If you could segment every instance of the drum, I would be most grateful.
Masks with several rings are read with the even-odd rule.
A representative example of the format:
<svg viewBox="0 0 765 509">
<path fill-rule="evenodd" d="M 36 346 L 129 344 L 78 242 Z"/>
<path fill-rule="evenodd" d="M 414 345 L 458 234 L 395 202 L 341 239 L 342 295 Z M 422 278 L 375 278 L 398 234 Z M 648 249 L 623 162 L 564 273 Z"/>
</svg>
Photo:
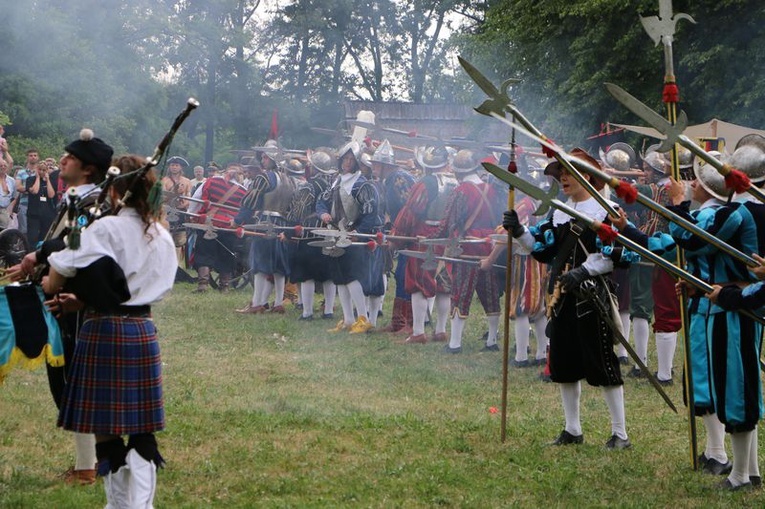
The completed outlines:
<svg viewBox="0 0 765 509">
<path fill-rule="evenodd" d="M 41 287 L 27 283 L 20 285 L 8 285 L 0 288 L 0 384 L 14 366 L 30 369 L 35 369 L 47 362 L 50 366 L 64 366 L 64 352 L 61 332 L 57 321 L 43 303 L 44 297 Z"/>
</svg>

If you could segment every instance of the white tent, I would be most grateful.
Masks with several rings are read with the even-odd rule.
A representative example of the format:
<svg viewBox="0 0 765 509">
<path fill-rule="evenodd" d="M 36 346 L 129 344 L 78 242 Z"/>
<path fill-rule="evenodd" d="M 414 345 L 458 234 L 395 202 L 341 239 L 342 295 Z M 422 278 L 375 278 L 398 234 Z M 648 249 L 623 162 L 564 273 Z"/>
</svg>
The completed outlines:
<svg viewBox="0 0 765 509">
<path fill-rule="evenodd" d="M 713 119 L 705 123 L 688 126 L 684 132 L 684 134 L 693 140 L 722 138 L 727 152 L 732 152 L 737 142 L 744 136 L 748 134 L 755 133 L 765 136 L 765 131 L 746 127 L 722 121 L 718 119 Z M 609 125 L 621 128 L 647 136 L 662 139 L 665 137 L 653 128 L 613 123 Z"/>
</svg>

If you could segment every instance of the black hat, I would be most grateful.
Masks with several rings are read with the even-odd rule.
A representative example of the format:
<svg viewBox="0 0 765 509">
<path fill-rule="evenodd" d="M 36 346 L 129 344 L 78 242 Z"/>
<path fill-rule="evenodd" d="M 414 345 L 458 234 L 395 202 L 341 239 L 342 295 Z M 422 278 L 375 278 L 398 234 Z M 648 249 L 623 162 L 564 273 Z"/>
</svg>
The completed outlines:
<svg viewBox="0 0 765 509">
<path fill-rule="evenodd" d="M 95 137 L 92 130 L 85 128 L 80 131 L 80 137 L 66 146 L 65 151 L 80 160 L 85 165 L 92 165 L 104 172 L 110 167 L 113 154 L 113 149 L 100 139 Z"/>
<path fill-rule="evenodd" d="M 167 160 L 167 165 L 173 164 L 175 163 L 180 165 L 184 168 L 188 168 L 189 164 L 188 161 L 183 158 L 179 156 L 173 156 Z"/>
</svg>

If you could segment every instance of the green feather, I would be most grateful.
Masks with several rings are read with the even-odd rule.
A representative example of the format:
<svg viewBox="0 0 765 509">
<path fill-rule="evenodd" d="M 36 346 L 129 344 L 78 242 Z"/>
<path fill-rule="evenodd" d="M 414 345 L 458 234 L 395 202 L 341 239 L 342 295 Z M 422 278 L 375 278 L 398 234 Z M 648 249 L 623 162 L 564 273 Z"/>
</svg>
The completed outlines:
<svg viewBox="0 0 765 509">
<path fill-rule="evenodd" d="M 161 183 L 158 179 L 152 187 L 149 192 L 148 199 L 148 203 L 152 212 L 155 216 L 159 215 L 161 209 L 162 199 L 162 187 Z"/>
</svg>

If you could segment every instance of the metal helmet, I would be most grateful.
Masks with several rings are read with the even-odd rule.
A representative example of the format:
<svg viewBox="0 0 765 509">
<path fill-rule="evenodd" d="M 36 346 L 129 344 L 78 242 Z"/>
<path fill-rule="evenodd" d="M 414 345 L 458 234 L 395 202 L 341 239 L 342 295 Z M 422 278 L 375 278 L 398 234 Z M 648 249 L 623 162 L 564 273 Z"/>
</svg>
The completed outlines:
<svg viewBox="0 0 765 509">
<path fill-rule="evenodd" d="M 335 174 L 337 171 L 337 161 L 331 149 L 324 147 L 319 147 L 308 156 L 309 163 L 320 173 L 328 175 Z"/>
<path fill-rule="evenodd" d="M 277 140 L 269 139 L 271 140 L 267 140 L 261 150 L 261 152 L 276 163 L 278 163 L 280 158 L 279 156 L 280 150 Z"/>
<path fill-rule="evenodd" d="M 762 148 L 755 144 L 739 146 L 727 161 L 730 165 L 746 174 L 752 183 L 759 183 L 765 181 L 765 155 L 765 143 Z"/>
<path fill-rule="evenodd" d="M 692 152 L 688 149 L 679 145 L 677 148 L 678 152 L 678 163 L 680 169 L 684 169 L 691 168 L 694 162 L 694 156 Z"/>
<path fill-rule="evenodd" d="M 396 165 L 394 153 L 393 149 L 389 141 L 386 138 L 377 148 L 372 156 L 371 161 L 392 166 Z"/>
<path fill-rule="evenodd" d="M 445 168 L 450 163 L 450 154 L 446 147 L 440 146 L 423 146 L 415 148 L 414 153 L 417 164 L 426 171 L 433 171 Z"/>
<path fill-rule="evenodd" d="M 480 160 L 474 151 L 467 149 L 462 149 L 457 152 L 452 161 L 452 169 L 455 174 L 466 174 L 474 171 L 480 166 Z"/>
<path fill-rule="evenodd" d="M 743 146 L 750 145 L 758 147 L 761 151 L 765 152 L 765 137 L 757 133 L 751 133 L 742 137 L 737 143 L 735 147 L 736 150 Z"/>
<path fill-rule="evenodd" d="M 288 174 L 295 176 L 300 176 L 305 175 L 305 170 L 304 166 L 300 160 L 294 158 L 287 161 L 284 166 Z"/>
<path fill-rule="evenodd" d="M 724 177 L 719 173 L 717 169 L 710 164 L 693 164 L 693 170 L 699 184 L 714 197 L 720 200 L 726 200 L 731 191 L 726 187 Z M 721 153 L 716 151 L 712 151 L 708 153 L 719 160 L 721 157 Z"/>
<path fill-rule="evenodd" d="M 362 152 L 358 160 L 359 164 L 367 169 L 371 169 L 373 158 L 373 156 L 366 152 Z"/>
<path fill-rule="evenodd" d="M 659 144 L 655 144 L 648 147 L 641 157 L 644 163 L 648 165 L 651 169 L 663 175 L 668 174 L 669 165 L 668 161 L 662 153 L 658 152 Z"/>
<path fill-rule="evenodd" d="M 634 163 L 636 159 L 636 155 L 634 149 L 626 143 L 618 142 L 611 145 L 605 153 L 601 151 L 600 156 L 602 161 L 606 163 L 607 166 L 618 171 L 628 171 Z"/>
<path fill-rule="evenodd" d="M 345 155 L 349 153 L 353 155 L 356 162 L 356 169 L 353 171 L 358 171 L 360 167 L 361 147 L 359 143 L 355 141 L 350 141 L 341 147 L 338 151 L 338 155 L 337 166 L 338 170 L 342 170 L 342 160 Z"/>
</svg>

